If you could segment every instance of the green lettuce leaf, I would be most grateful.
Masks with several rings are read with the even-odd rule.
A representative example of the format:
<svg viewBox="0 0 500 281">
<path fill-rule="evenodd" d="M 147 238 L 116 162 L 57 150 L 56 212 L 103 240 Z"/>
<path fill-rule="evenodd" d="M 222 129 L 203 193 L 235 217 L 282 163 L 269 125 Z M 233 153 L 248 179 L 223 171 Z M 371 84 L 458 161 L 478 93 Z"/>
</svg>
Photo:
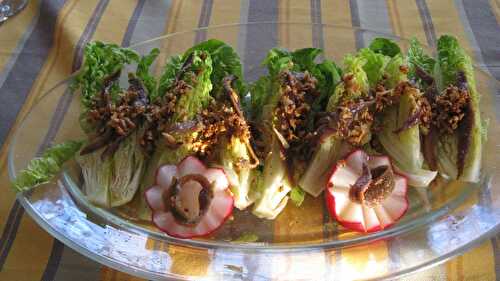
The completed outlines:
<svg viewBox="0 0 500 281">
<path fill-rule="evenodd" d="M 259 240 L 259 236 L 257 234 L 253 233 L 245 233 L 240 236 L 232 241 L 232 242 L 243 243 L 249 243 L 256 242 Z"/>
<path fill-rule="evenodd" d="M 326 110 L 330 112 L 334 111 L 340 102 L 345 99 L 355 99 L 364 96 L 368 95 L 369 90 L 370 86 L 368 77 L 366 72 L 364 69 L 365 65 L 367 62 L 364 56 L 354 56 L 349 54 L 344 57 L 343 61 L 344 69 L 343 71 L 344 75 L 352 75 L 352 83 L 356 84 L 357 86 L 354 91 L 349 90 L 345 87 L 344 83 L 338 83 L 334 89 L 334 93 L 329 97 L 327 106 Z"/>
<path fill-rule="evenodd" d="M 154 99 L 157 95 L 157 81 L 154 76 L 150 74 L 149 70 L 151 66 L 154 62 L 158 56 L 160 52 L 158 48 L 153 48 L 149 54 L 141 57 L 136 70 L 136 75 L 142 82 L 145 87 L 148 91 L 149 97 Z"/>
<path fill-rule="evenodd" d="M 139 133 L 136 131 L 125 139 L 113 155 L 103 160 L 101 156 L 103 149 L 84 155 L 77 155 L 76 159 L 82 170 L 83 177 L 85 182 L 85 193 L 89 201 L 97 205 L 105 207 L 115 207 L 123 205 L 131 201 L 139 188 L 145 168 L 145 157 L 139 144 Z"/>
<path fill-rule="evenodd" d="M 394 88 L 398 83 L 409 80 L 408 79 L 407 74 L 406 74 L 400 70 L 400 66 L 404 65 L 404 60 L 402 56 L 400 55 L 396 55 L 389 60 L 385 68 L 385 72 L 388 76 L 386 83 L 386 87 L 390 88 Z"/>
<path fill-rule="evenodd" d="M 318 80 L 318 88 L 321 94 L 319 98 L 313 105 L 313 112 L 322 109 L 324 103 L 333 93 L 334 85 L 340 81 L 341 70 L 331 61 L 326 60 L 321 63 L 314 62 L 322 52 L 322 49 L 312 48 L 305 48 L 296 50 L 292 52 L 285 49 L 277 48 L 273 48 L 268 53 L 262 64 L 268 68 L 269 75 L 260 78 L 250 86 L 251 102 L 251 108 L 253 113 L 253 117 L 258 117 L 269 120 L 272 116 L 262 116 L 262 113 L 266 112 L 265 108 L 274 108 L 279 100 L 280 96 L 280 87 L 279 74 L 284 71 L 288 70 L 296 72 L 308 72 Z"/>
<path fill-rule="evenodd" d="M 408 76 L 412 79 L 422 84 L 422 83 L 416 74 L 416 68 L 418 67 L 423 70 L 428 74 L 431 75 L 433 74 L 436 63 L 435 59 L 430 56 L 426 54 L 421 44 L 416 38 L 412 38 L 410 42 L 409 48 L 407 52 L 407 59 L 409 70 Z"/>
<path fill-rule="evenodd" d="M 390 39 L 386 38 L 382 38 L 378 37 L 373 39 L 369 46 L 369 50 L 370 49 L 376 53 L 378 53 L 389 57 L 393 57 L 401 54 L 401 50 L 397 43 Z"/>
<path fill-rule="evenodd" d="M 242 70 L 241 62 L 239 56 L 231 46 L 222 41 L 215 39 L 210 39 L 194 46 L 184 53 L 184 59 L 195 51 L 203 51 L 209 53 L 212 60 L 213 68 L 211 79 L 215 93 L 220 93 L 222 86 L 222 81 L 226 76 L 233 75 L 238 78 L 233 83 L 234 88 L 239 93 L 243 94 L 244 90 Z"/>
<path fill-rule="evenodd" d="M 158 82 L 158 89 L 155 97 L 150 99 L 153 101 L 158 97 L 163 97 L 168 89 L 172 86 L 176 79 L 176 75 L 180 70 L 182 66 L 183 62 L 181 55 L 175 55 L 168 58 Z"/>
<path fill-rule="evenodd" d="M 25 191 L 42 184 L 47 183 L 60 171 L 64 163 L 74 157 L 74 156 L 79 150 L 82 145 L 82 141 L 68 141 L 63 143 L 55 145 L 44 152 L 41 157 L 37 157 L 31 160 L 26 169 L 20 171 L 11 185 L 14 191 L 19 192 Z"/>
<path fill-rule="evenodd" d="M 300 207 L 305 199 L 306 194 L 304 190 L 298 186 L 293 188 L 292 189 L 290 193 L 290 198 L 293 203 L 298 207 Z"/>
<path fill-rule="evenodd" d="M 256 200 L 253 206 L 252 213 L 258 217 L 273 220 L 284 209 L 289 199 L 288 194 L 291 190 L 290 184 L 288 180 L 287 169 L 286 164 L 281 157 L 281 150 L 280 146 L 276 140 L 272 140 L 270 152 L 266 157 L 262 177 L 258 182 L 258 187 L 255 196 Z"/>
<path fill-rule="evenodd" d="M 255 177 L 259 176 L 258 173 L 249 167 L 241 167 L 236 165 L 236 163 L 241 163 L 242 161 L 249 162 L 251 161 L 249 153 L 245 144 L 242 140 L 236 137 L 232 137 L 227 140 L 220 143 L 217 149 L 220 158 L 217 162 L 222 166 L 229 180 L 234 199 L 234 206 L 241 210 L 245 209 L 255 201 L 252 190 L 255 185 Z"/>
<path fill-rule="evenodd" d="M 379 53 L 376 53 L 370 49 L 364 48 L 358 52 L 357 56 L 365 61 L 363 65 L 363 69 L 367 76 L 370 87 L 374 87 L 382 78 L 387 64 L 390 59 L 390 57 L 383 55 Z"/>
<path fill-rule="evenodd" d="M 327 182 L 329 174 L 333 166 L 338 160 L 342 150 L 342 141 L 337 139 L 332 136 L 329 136 L 320 142 L 320 143 L 316 149 L 311 161 L 309 162 L 305 172 L 299 180 L 299 186 L 305 191 L 315 197 L 319 196 L 325 187 L 324 183 Z"/>
<path fill-rule="evenodd" d="M 250 98 L 250 113 L 252 119 L 258 119 L 261 117 L 263 108 L 265 106 L 269 92 L 271 89 L 271 83 L 272 85 L 271 79 L 267 76 L 262 76 L 255 82 L 251 84 L 249 88 Z"/>
<path fill-rule="evenodd" d="M 320 90 L 320 96 L 316 98 L 312 105 L 312 112 L 315 113 L 321 111 L 325 110 L 329 100 L 333 94 L 334 96 L 335 88 L 341 81 L 342 71 L 334 62 L 329 60 L 325 60 L 314 68 L 312 72 L 314 76 L 318 79 L 318 87 Z M 312 126 L 314 118 L 314 114 L 312 114 L 307 118 L 311 121 L 308 123 Z"/>
<path fill-rule="evenodd" d="M 440 78 L 440 89 L 443 89 L 449 85 L 456 84 L 457 74 L 458 71 L 463 71 L 467 78 L 467 82 L 472 90 L 476 89 L 473 66 L 470 58 L 465 51 L 459 44 L 457 39 L 455 37 L 448 35 L 443 35 L 438 39 L 437 48 L 438 74 Z M 472 98 L 478 98 L 477 95 Z"/>
<path fill-rule="evenodd" d="M 210 101 L 213 99 L 210 94 L 212 88 L 212 84 L 210 79 L 212 71 L 212 63 L 211 58 L 208 54 L 203 60 L 202 52 L 195 51 L 194 53 L 193 64 L 189 72 L 184 74 L 184 80 L 191 84 L 192 88 L 189 92 L 182 95 L 178 100 L 173 118 L 174 122 L 193 119 L 200 112 L 209 105 Z"/>
<path fill-rule="evenodd" d="M 269 74 L 271 78 L 276 78 L 280 72 L 286 69 L 290 69 L 294 66 L 293 62 L 293 58 L 291 54 L 288 50 L 280 48 L 274 48 L 269 50 L 267 55 L 262 64 L 268 68 Z"/>
<path fill-rule="evenodd" d="M 173 86 L 177 79 L 183 80 L 191 89 L 178 98 L 175 107 L 175 113 L 172 119 L 172 122 L 191 120 L 204 108 L 206 108 L 212 99 L 210 93 L 212 89 L 212 84 L 210 79 L 213 69 L 211 56 L 204 51 L 195 50 L 188 56 L 182 57 L 178 56 L 174 56 L 169 59 L 165 67 L 159 80 L 158 92 L 158 96 L 161 97 Z M 183 70 L 183 73 L 180 73 L 182 68 L 187 59 L 192 59 L 188 68 Z"/>
<path fill-rule="evenodd" d="M 467 113 L 472 115 L 467 118 L 472 118 L 472 128 L 468 138 L 469 146 L 464 161 L 464 166 L 461 174 L 459 174 L 457 164 L 458 142 L 463 141 L 464 136 L 459 135 L 458 130 L 454 132 L 454 136 L 440 137 L 437 151 L 438 159 L 438 167 L 440 172 L 452 178 L 458 177 L 461 180 L 473 182 L 479 181 L 480 173 L 483 136 L 487 128 L 482 128 L 483 122 L 481 121 L 479 105 L 480 94 L 477 90 L 473 67 L 471 59 L 460 45 L 455 37 L 448 35 L 443 35 L 438 39 L 437 48 L 438 53 L 436 70 L 439 83 L 441 90 L 450 85 L 457 85 L 458 72 L 463 72 L 466 78 L 468 90 L 471 97 L 470 108 L 472 109 Z M 454 167 L 451 163 L 455 163 Z"/>
<path fill-rule="evenodd" d="M 74 78 L 70 87 L 74 91 L 81 89 L 81 102 L 86 109 L 92 104 L 93 98 L 96 94 L 100 93 L 103 88 L 105 79 L 121 71 L 125 65 L 134 62 L 139 62 L 140 56 L 134 51 L 130 49 L 121 47 L 115 44 L 108 44 L 98 41 L 94 41 L 86 45 L 84 50 L 82 66 Z M 117 95 L 120 91 L 119 85 L 116 81 L 112 87 L 110 92 L 113 96 Z"/>
</svg>

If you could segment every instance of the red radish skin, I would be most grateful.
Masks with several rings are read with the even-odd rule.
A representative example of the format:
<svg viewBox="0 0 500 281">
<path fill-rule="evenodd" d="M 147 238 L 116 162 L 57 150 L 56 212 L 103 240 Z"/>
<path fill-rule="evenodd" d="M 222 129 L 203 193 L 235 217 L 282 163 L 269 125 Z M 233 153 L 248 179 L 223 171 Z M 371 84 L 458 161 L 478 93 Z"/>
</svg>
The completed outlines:
<svg viewBox="0 0 500 281">
<path fill-rule="evenodd" d="M 328 211 L 331 216 L 335 220 L 341 225 L 349 229 L 360 232 L 374 232 L 382 230 L 390 227 L 402 217 L 406 212 L 408 208 L 409 204 L 407 196 L 407 185 L 408 181 L 406 177 L 398 173 L 394 172 L 394 168 L 388 156 L 370 156 L 374 158 L 380 158 L 380 161 L 386 161 L 390 163 L 394 173 L 395 177 L 399 177 L 403 180 L 406 187 L 403 194 L 399 196 L 404 197 L 405 203 L 405 208 L 400 211 L 400 215 L 394 218 L 392 218 L 392 222 L 382 227 L 381 223 L 371 228 L 365 229 L 362 223 L 358 221 L 351 221 L 343 219 L 337 214 L 336 210 L 335 197 L 332 193 L 330 183 L 331 179 L 339 167 L 340 168 L 347 164 L 344 160 L 340 160 L 333 168 L 328 178 L 329 178 L 325 194 L 325 199 Z M 348 159 L 350 157 L 355 153 L 360 153 L 358 152 L 366 153 L 363 151 L 358 149 L 353 151 L 347 155 L 344 159 Z"/>
<path fill-rule="evenodd" d="M 155 184 L 146 190 L 143 195 L 148 206 L 152 210 L 151 221 L 156 227 L 170 236 L 184 239 L 207 236 L 211 234 L 221 227 L 227 219 L 231 216 L 234 204 L 234 200 L 229 190 L 229 184 L 225 172 L 220 168 L 208 168 L 199 160 L 196 157 L 188 156 L 181 161 L 176 167 L 176 175 L 181 174 L 187 175 L 191 171 L 183 171 L 186 166 L 191 167 L 196 174 L 205 174 L 209 179 L 218 176 L 212 201 L 220 200 L 226 206 L 222 215 L 217 211 L 216 206 L 210 205 L 207 212 L 199 223 L 194 226 L 187 226 L 176 221 L 171 213 L 166 211 L 164 206 L 157 209 L 153 207 L 156 204 L 150 201 L 149 195 L 154 189 L 162 188 L 164 193 L 167 189 L 164 187 L 159 187 L 159 174 L 161 169 L 173 165 L 165 165 L 158 168 L 155 173 Z M 163 226 L 157 223 L 157 219 L 164 218 L 165 224 L 170 223 L 172 229 Z M 202 223 L 209 228 L 205 231 L 198 233 L 195 231 Z M 215 219 L 217 226 L 210 226 Z M 212 219 L 205 217 L 210 214 Z M 176 232 L 179 228 L 183 232 Z M 186 163 L 186 161 L 191 161 L 191 163 Z M 159 192 L 157 189 L 153 192 Z"/>
</svg>

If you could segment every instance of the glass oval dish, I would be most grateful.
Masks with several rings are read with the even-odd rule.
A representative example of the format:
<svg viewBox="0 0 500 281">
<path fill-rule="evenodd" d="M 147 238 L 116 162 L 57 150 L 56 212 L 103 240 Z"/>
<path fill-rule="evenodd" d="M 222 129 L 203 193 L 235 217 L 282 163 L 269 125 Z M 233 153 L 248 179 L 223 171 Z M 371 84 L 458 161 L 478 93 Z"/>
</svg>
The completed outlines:
<svg viewBox="0 0 500 281">
<path fill-rule="evenodd" d="M 134 220 L 129 210 L 118 209 L 110 210 L 98 208 L 89 203 L 82 194 L 80 172 L 76 163 L 69 163 L 58 179 L 30 191 L 18 195 L 18 199 L 30 215 L 53 236 L 80 253 L 103 264 L 146 279 L 217 280 L 224 277 L 246 280 L 329 280 L 333 278 L 368 279 L 391 278 L 403 275 L 435 265 L 463 252 L 496 233 L 500 223 L 500 186 L 497 165 L 500 161 L 497 151 L 500 134 L 495 113 L 499 105 L 496 94 L 500 92 L 500 83 L 480 70 L 476 69 L 477 84 L 482 95 L 481 112 L 490 121 L 487 142 L 484 146 L 482 178 L 480 184 L 441 181 L 424 190 L 410 189 L 410 208 L 406 215 L 393 227 L 376 233 L 360 234 L 348 231 L 332 221 L 325 209 L 323 195 L 316 198 L 308 197 L 300 208 L 289 203 L 284 212 L 274 221 L 259 220 L 247 212 L 235 211 L 231 219 L 210 238 L 186 240 L 170 237 L 148 224 Z M 162 51 L 155 67 L 158 73 L 167 57 L 182 52 L 203 38 L 218 38 L 234 46 L 242 59 L 246 81 L 253 81 L 265 72 L 259 64 L 269 49 L 276 46 L 292 49 L 311 46 L 325 48 L 325 57 L 338 62 L 345 54 L 365 46 L 373 37 L 386 37 L 394 39 L 405 49 L 408 44 L 406 40 L 374 31 L 332 25 L 264 22 L 258 23 L 225 25 L 175 33 L 131 46 L 142 55 L 157 47 Z M 25 118 L 15 133 L 10 149 L 8 162 L 11 179 L 33 158 L 50 144 L 83 137 L 77 121 L 80 113 L 79 101 L 69 92 L 69 79 L 61 82 L 41 97 Z M 258 234 L 259 242 L 238 242 L 238 237 L 250 233 Z M 309 39 L 296 34 L 310 35 Z"/>
</svg>

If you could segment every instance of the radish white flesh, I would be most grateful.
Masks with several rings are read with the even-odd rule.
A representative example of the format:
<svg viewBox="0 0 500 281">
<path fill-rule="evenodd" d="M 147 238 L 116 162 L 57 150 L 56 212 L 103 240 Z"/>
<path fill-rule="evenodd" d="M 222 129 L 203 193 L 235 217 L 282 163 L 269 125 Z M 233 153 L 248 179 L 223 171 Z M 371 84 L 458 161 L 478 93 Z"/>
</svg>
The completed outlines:
<svg viewBox="0 0 500 281">
<path fill-rule="evenodd" d="M 167 209 L 163 198 L 163 194 L 165 190 L 161 185 L 156 185 L 151 187 L 146 191 L 146 195 L 148 199 L 148 203 L 151 209 L 158 210 L 166 211 Z"/>
<path fill-rule="evenodd" d="M 158 168 L 156 175 L 156 180 L 158 185 L 161 186 L 169 186 L 172 181 L 173 177 L 177 175 L 177 167 L 173 165 L 165 165 Z"/>
<path fill-rule="evenodd" d="M 329 180 L 325 196 L 328 208 L 331 214 L 339 223 L 345 227 L 356 231 L 369 232 L 381 230 L 393 224 L 402 217 L 408 208 L 407 193 L 407 179 L 399 174 L 393 171 L 394 188 L 387 193 L 381 200 L 376 202 L 371 205 L 367 205 L 364 201 L 353 201 L 350 191 L 353 186 L 362 174 L 363 164 L 366 164 L 370 170 L 383 166 L 393 169 L 390 159 L 385 156 L 370 156 L 361 150 L 357 150 L 348 155 L 346 159 L 339 161 L 333 169 L 333 172 Z"/>
<path fill-rule="evenodd" d="M 204 236 L 208 235 L 214 231 L 223 224 L 226 219 L 231 215 L 233 207 L 233 198 L 228 191 L 229 183 L 225 174 L 221 169 L 215 168 L 206 168 L 202 162 L 194 157 L 187 157 L 176 166 L 172 165 L 165 165 L 157 169 L 156 180 L 156 184 L 148 189 L 145 193 L 146 202 L 152 210 L 152 222 L 161 230 L 172 236 L 180 238 L 190 238 Z M 180 186 L 178 182 L 172 183 L 174 178 L 178 181 L 183 177 L 192 175 L 203 176 L 213 188 L 213 197 L 210 202 L 204 213 L 199 213 L 202 211 L 198 195 L 205 187 L 199 182 L 194 179 L 189 179 Z M 181 222 L 176 218 L 165 201 L 169 199 L 167 195 L 171 194 L 172 189 L 175 185 L 178 189 L 177 194 L 173 196 L 176 206 L 181 208 L 182 215 L 188 218 L 200 218 L 195 224 L 188 224 Z"/>
</svg>

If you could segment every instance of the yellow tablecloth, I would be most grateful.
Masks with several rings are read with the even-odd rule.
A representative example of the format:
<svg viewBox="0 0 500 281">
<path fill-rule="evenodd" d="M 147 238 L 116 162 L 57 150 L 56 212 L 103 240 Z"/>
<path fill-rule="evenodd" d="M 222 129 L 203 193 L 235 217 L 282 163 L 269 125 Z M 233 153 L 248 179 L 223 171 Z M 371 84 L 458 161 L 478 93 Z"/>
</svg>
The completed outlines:
<svg viewBox="0 0 500 281">
<path fill-rule="evenodd" d="M 309 22 L 357 26 L 382 31 L 404 37 L 415 36 L 423 42 L 432 44 L 441 33 L 455 34 L 480 66 L 499 79 L 500 75 L 500 2 L 496 0 L 349 0 L 279 0 L 239 1 L 224 0 L 152 1 L 138 0 L 30 0 L 26 10 L 0 26 L 0 140 L 3 144 L 0 156 L 1 173 L 0 180 L 2 191 L 0 197 L 0 280 L 12 281 L 33 280 L 142 280 L 97 264 L 65 247 L 42 230 L 15 202 L 15 194 L 10 191 L 6 163 L 6 156 L 13 129 L 39 96 L 78 67 L 84 44 L 91 40 L 101 40 L 126 45 L 177 31 L 188 30 L 202 26 L 260 21 Z M 474 249 L 441 265 L 413 275 L 403 280 L 495 280 L 500 277 L 500 255 L 498 238 L 494 238 Z M 281 32 L 282 40 L 301 40 L 306 37 L 315 40 L 311 30 L 300 30 L 293 33 Z M 176 266 L 182 267 L 184 260 L 190 257 L 184 253 L 171 255 Z M 186 272 L 199 270 L 191 267 L 180 270 Z"/>
</svg>

